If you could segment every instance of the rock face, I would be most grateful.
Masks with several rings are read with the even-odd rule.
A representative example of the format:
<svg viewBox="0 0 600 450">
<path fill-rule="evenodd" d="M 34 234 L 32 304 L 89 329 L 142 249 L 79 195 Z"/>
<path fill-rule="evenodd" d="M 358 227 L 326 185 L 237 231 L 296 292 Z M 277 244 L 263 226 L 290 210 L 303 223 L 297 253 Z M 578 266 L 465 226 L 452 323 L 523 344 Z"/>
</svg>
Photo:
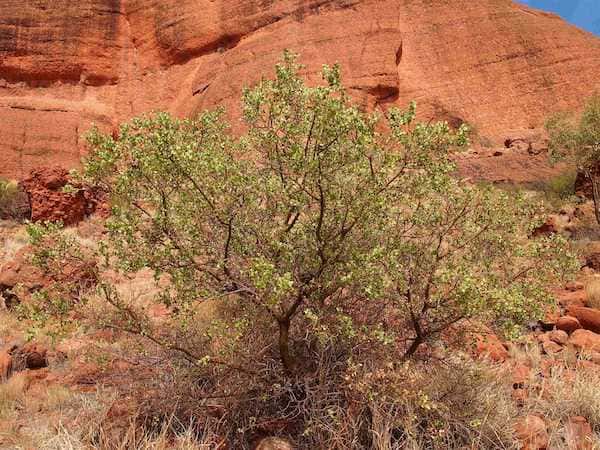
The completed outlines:
<svg viewBox="0 0 600 450">
<path fill-rule="evenodd" d="M 83 135 L 93 122 L 109 131 L 126 118 L 154 109 L 165 109 L 181 116 L 223 103 L 236 117 L 241 88 L 273 72 L 272 67 L 285 47 L 300 53 L 310 80 L 318 82 L 321 64 L 339 62 L 343 67 L 346 83 L 361 103 L 372 108 L 404 105 L 413 98 L 419 103 L 422 118 L 441 118 L 456 126 L 465 121 L 475 125 L 479 137 L 498 145 L 540 125 L 552 110 L 578 108 L 588 93 L 600 87 L 600 40 L 563 22 L 557 17 L 504 0 L 284 0 L 277 1 L 201 0 L 4 0 L 0 7 L 0 153 L 3 163 L 0 176 L 22 178 L 30 169 L 49 164 L 76 165 L 85 150 Z M 501 156 L 478 166 L 470 161 L 467 173 L 491 170 L 496 166 L 538 167 L 526 153 L 515 160 Z"/>
<path fill-rule="evenodd" d="M 34 171 L 21 183 L 29 198 L 31 209 L 31 217 L 32 221 L 60 221 L 67 226 L 81 221 L 86 216 L 86 200 L 83 191 L 69 192 L 63 192 L 63 188 L 68 184 L 68 174 L 65 169 L 58 167 L 51 168 L 42 168 Z"/>
</svg>

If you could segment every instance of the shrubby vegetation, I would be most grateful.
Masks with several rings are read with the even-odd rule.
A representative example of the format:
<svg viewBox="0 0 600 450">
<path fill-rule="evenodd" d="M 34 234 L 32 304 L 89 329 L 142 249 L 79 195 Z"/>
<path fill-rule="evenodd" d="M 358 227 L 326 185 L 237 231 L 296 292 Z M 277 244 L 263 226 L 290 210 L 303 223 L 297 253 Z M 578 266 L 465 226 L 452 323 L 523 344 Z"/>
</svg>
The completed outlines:
<svg viewBox="0 0 600 450">
<path fill-rule="evenodd" d="M 555 198 L 559 201 L 571 200 L 575 194 L 575 184 L 577 176 L 576 170 L 566 170 L 560 174 L 552 178 L 546 182 L 544 189 L 546 196 L 551 198 Z"/>
<path fill-rule="evenodd" d="M 468 184 L 455 177 L 451 153 L 467 143 L 467 127 L 452 131 L 446 123 L 418 123 L 413 104 L 405 111 L 393 109 L 384 114 L 366 114 L 353 105 L 343 87 L 338 66 L 323 68 L 324 86 L 306 87 L 293 54 L 286 53 L 276 70 L 276 77 L 243 92 L 245 134 L 235 139 L 229 132 L 221 111 L 206 112 L 194 119 L 179 120 L 163 113 L 134 120 L 122 126 L 118 138 L 94 130 L 89 137 L 91 150 L 81 180 L 110 193 L 113 214 L 107 223 L 107 237 L 97 251 L 99 284 L 92 303 L 103 309 L 96 323 L 139 336 L 164 349 L 193 374 L 195 401 L 217 397 L 228 403 L 227 437 L 243 449 L 245 433 L 253 432 L 259 418 L 280 419 L 302 448 L 390 448 L 402 441 L 423 441 L 428 448 L 448 448 L 447 443 L 468 443 L 488 423 L 489 411 L 482 408 L 461 411 L 465 398 L 446 393 L 430 405 L 422 374 L 442 372 L 454 362 L 459 385 L 478 378 L 466 369 L 464 359 L 443 349 L 473 323 L 489 324 L 511 336 L 518 332 L 522 323 L 540 315 L 549 297 L 545 286 L 569 275 L 575 266 L 565 243 L 560 236 L 527 239 L 534 227 L 540 223 L 540 210 L 520 195 Z M 130 277 L 147 268 L 154 272 L 158 291 L 153 301 L 170 310 L 167 321 L 157 325 L 135 299 L 124 297 L 104 273 L 108 269 Z M 61 270 L 52 260 L 86 254 L 74 242 L 62 245 L 59 229 L 33 226 L 38 262 L 49 270 Z M 450 431 L 462 415 L 469 418 L 459 434 L 436 443 L 430 428 L 436 423 Z M 384 446 L 374 446 L 374 415 L 384 414 L 390 433 Z M 65 296 L 59 314 L 69 314 L 69 308 L 83 308 L 86 301 Z M 490 432 L 488 437 L 499 446 L 507 436 Z M 481 404 L 475 397 L 465 404 Z M 429 359 L 433 354 L 444 366 Z"/>
<path fill-rule="evenodd" d="M 591 183 L 597 221 L 600 225 L 600 172 L 599 168 L 600 162 L 600 95 L 595 95 L 588 100 L 583 112 L 579 118 L 564 114 L 556 115 L 549 119 L 546 126 L 550 136 L 550 156 L 553 161 L 567 159 L 574 162 L 577 167 Z"/>
<path fill-rule="evenodd" d="M 16 182 L 0 179 L 0 219 L 7 220 L 5 219 L 21 220 L 27 218 L 29 212 L 28 201 L 25 193 L 20 190 Z"/>
</svg>

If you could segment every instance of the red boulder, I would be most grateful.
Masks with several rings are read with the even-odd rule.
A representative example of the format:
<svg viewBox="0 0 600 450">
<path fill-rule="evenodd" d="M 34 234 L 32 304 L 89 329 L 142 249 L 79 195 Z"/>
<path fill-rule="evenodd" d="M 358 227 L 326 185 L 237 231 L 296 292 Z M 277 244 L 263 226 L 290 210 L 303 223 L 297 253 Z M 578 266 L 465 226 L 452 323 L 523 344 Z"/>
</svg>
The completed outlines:
<svg viewBox="0 0 600 450">
<path fill-rule="evenodd" d="M 596 351 L 600 351 L 600 335 L 588 330 L 580 329 L 573 332 L 569 339 L 568 343 L 576 348 L 576 349 L 581 350 L 588 352 Z"/>
<path fill-rule="evenodd" d="M 570 333 L 578 329 L 582 328 L 577 318 L 570 316 L 563 316 L 558 319 L 556 323 L 556 328 L 565 332 Z"/>
<path fill-rule="evenodd" d="M 66 225 L 70 225 L 78 223 L 85 217 L 86 205 L 86 200 L 84 196 L 83 191 L 77 190 L 73 192 L 63 190 L 69 182 L 68 171 L 60 167 L 53 167 L 51 168 L 42 168 L 32 171 L 29 177 L 21 182 L 21 184 L 29 197 L 31 208 L 31 217 L 32 221 L 61 221 Z"/>
<path fill-rule="evenodd" d="M 570 315 L 576 318 L 584 329 L 592 331 L 596 333 L 600 333 L 600 310 L 595 309 L 586 307 L 574 307 L 570 307 L 568 311 Z"/>
</svg>

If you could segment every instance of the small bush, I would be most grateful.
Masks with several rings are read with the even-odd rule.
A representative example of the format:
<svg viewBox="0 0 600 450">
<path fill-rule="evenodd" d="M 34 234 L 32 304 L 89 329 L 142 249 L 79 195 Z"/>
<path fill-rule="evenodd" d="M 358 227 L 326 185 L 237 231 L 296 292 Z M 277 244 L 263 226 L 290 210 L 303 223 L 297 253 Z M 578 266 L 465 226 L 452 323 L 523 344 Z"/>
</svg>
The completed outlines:
<svg viewBox="0 0 600 450">
<path fill-rule="evenodd" d="M 0 179 L 0 219 L 5 220 L 22 220 L 28 218 L 30 215 L 30 208 L 27 194 L 20 188 L 16 182 Z"/>
<path fill-rule="evenodd" d="M 565 171 L 553 178 L 547 181 L 545 188 L 546 193 L 553 195 L 563 200 L 568 199 L 574 195 L 575 195 L 575 182 L 577 175 L 576 170 L 572 170 Z"/>
</svg>

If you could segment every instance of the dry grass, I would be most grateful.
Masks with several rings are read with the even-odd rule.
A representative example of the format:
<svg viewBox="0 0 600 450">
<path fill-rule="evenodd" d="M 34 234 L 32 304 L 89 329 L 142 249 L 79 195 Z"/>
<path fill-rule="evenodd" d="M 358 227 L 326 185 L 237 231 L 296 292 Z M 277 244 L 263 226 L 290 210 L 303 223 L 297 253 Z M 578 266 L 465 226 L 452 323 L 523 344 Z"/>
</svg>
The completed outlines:
<svg viewBox="0 0 600 450">
<path fill-rule="evenodd" d="M 537 376 L 545 358 L 536 344 L 513 349 L 512 356 L 516 361 L 534 367 L 527 383 L 530 395 L 521 408 L 512 400 L 511 371 L 457 357 L 451 363 L 403 366 L 390 371 L 369 372 L 361 369 L 350 377 L 351 392 L 343 392 L 350 386 L 344 386 L 327 372 L 318 385 L 302 384 L 288 388 L 297 395 L 301 386 L 305 395 L 297 410 L 310 419 L 302 423 L 301 435 L 294 435 L 297 448 L 397 450 L 454 450 L 472 448 L 505 450 L 517 448 L 511 427 L 517 417 L 532 414 L 544 417 L 550 434 L 551 448 L 564 449 L 564 427 L 570 417 L 583 415 L 600 437 L 600 372 L 573 369 L 577 362 L 572 353 L 564 356 L 564 368 L 554 370 L 548 377 Z M 52 386 L 38 399 L 24 397 L 23 380 L 15 377 L 0 387 L 0 420 L 20 418 L 23 426 L 0 430 L 0 445 L 7 442 L 13 445 L 7 448 L 34 448 L 42 450 L 120 450 L 215 449 L 238 423 L 214 422 L 203 427 L 187 427 L 174 416 L 152 429 L 143 426 L 142 409 L 134 410 L 132 416 L 109 421 L 107 412 L 118 393 L 108 390 L 99 390 L 95 393 L 81 394 L 59 386 Z M 156 382 L 165 390 L 173 389 L 173 400 L 184 398 L 165 380 Z M 253 404 L 239 404 L 249 409 L 243 414 L 257 414 L 256 419 L 264 418 Z M 227 414 L 228 420 L 241 413 L 232 411 Z M 358 401 L 348 403 L 348 395 Z M 595 444 L 600 448 L 600 439 Z M 242 449 L 248 446 L 233 446 Z"/>
<path fill-rule="evenodd" d="M 515 443 L 512 429 L 506 426 L 518 413 L 510 396 L 510 387 L 504 383 L 502 374 L 498 369 L 465 360 L 455 361 L 455 365 L 433 365 L 422 369 L 421 373 L 409 376 L 412 384 L 416 381 L 415 390 L 411 392 L 408 384 L 405 389 L 406 394 L 396 399 L 400 407 L 394 420 L 389 415 L 385 421 L 373 421 L 375 437 L 372 448 L 378 450 L 408 449 L 412 450 L 429 449 L 462 449 L 466 448 L 507 449 L 513 448 Z M 401 438 L 398 438 L 398 424 L 403 431 Z M 381 406 L 376 404 L 374 411 Z"/>
<path fill-rule="evenodd" d="M 17 224 L 13 222 L 3 222 L 0 226 L 0 261 L 8 261 L 14 257 L 18 251 L 28 243 L 28 237 L 25 226 Z"/>
<path fill-rule="evenodd" d="M 531 414 L 543 417 L 547 425 L 550 438 L 550 448 L 560 449 L 565 448 L 564 439 L 564 427 L 570 418 L 577 416 L 582 416 L 588 421 L 592 428 L 595 437 L 591 448 L 600 449 L 600 388 L 600 371 L 581 367 L 580 361 L 574 351 L 567 348 L 556 358 L 557 364 L 542 377 L 543 358 L 538 345 L 532 344 L 513 351 L 511 356 L 519 362 L 532 368 L 529 379 L 527 380 L 528 396 L 521 409 L 521 415 L 527 415 Z"/>
<path fill-rule="evenodd" d="M 131 422 L 124 432 L 116 438 L 110 429 L 103 428 L 98 429 L 92 439 L 82 438 L 79 433 L 68 428 L 61 423 L 56 428 L 54 434 L 39 435 L 35 448 L 39 450 L 210 450 L 217 449 L 222 442 L 217 435 L 210 431 L 200 436 L 196 436 L 190 428 L 186 429 L 175 435 L 170 434 L 168 425 L 160 432 L 152 434 L 143 431 L 135 422 Z"/>
<path fill-rule="evenodd" d="M 589 280 L 586 284 L 585 289 L 587 296 L 587 306 L 593 308 L 600 309 L 600 278 L 594 277 Z"/>
<path fill-rule="evenodd" d="M 559 448 L 563 445 L 564 426 L 571 417 L 582 416 L 589 422 L 595 435 L 592 448 L 600 448 L 600 388 L 600 375 L 595 371 L 572 371 L 563 369 L 553 371 L 552 375 L 541 382 L 530 391 L 530 395 L 523 409 L 529 413 L 539 415 L 544 418 L 547 424 L 551 443 L 550 448 Z"/>
<path fill-rule="evenodd" d="M 8 336 L 16 337 L 14 333 L 18 333 L 22 329 L 22 325 L 18 319 L 13 315 L 8 312 L 3 310 L 4 305 L 2 297 L 0 295 L 0 345 L 5 345 L 4 339 Z"/>
<path fill-rule="evenodd" d="M 18 409 L 23 407 L 25 400 L 26 379 L 22 376 L 14 376 L 7 381 L 6 383 L 0 384 L 0 420 L 11 418 L 18 410 Z"/>
</svg>

